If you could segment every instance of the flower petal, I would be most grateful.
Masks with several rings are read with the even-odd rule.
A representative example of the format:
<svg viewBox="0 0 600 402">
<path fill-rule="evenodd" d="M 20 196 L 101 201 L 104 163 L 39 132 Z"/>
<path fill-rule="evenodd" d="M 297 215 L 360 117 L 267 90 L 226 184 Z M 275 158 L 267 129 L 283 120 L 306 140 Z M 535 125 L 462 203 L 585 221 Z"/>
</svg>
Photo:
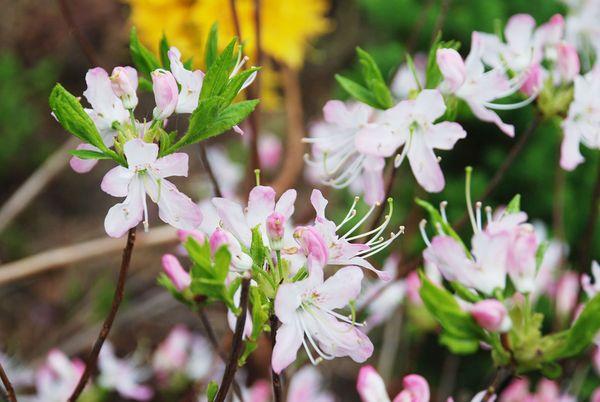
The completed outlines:
<svg viewBox="0 0 600 402">
<path fill-rule="evenodd" d="M 304 334 L 296 320 L 282 325 L 277 329 L 276 342 L 273 350 L 271 362 L 272 368 L 274 372 L 279 373 L 296 360 L 298 350 L 302 344 Z"/>
<path fill-rule="evenodd" d="M 277 202 L 275 206 L 275 211 L 280 213 L 287 218 L 290 218 L 294 211 L 294 204 L 297 196 L 297 192 L 293 189 L 289 189 L 283 193 Z"/>
<path fill-rule="evenodd" d="M 482 105 L 475 102 L 471 102 L 467 101 L 468 105 L 475 116 L 479 119 L 483 121 L 493 123 L 502 131 L 510 137 L 514 137 L 514 126 L 509 124 L 504 123 L 498 115 L 498 114 L 491 110 L 486 108 Z"/>
<path fill-rule="evenodd" d="M 459 123 L 445 121 L 431 126 L 430 130 L 425 133 L 425 138 L 427 145 L 431 148 L 446 150 L 451 150 L 457 141 L 466 137 L 466 132 Z"/>
<path fill-rule="evenodd" d="M 400 133 L 399 130 L 393 130 L 391 126 L 380 124 L 368 124 L 357 132 L 355 139 L 355 148 L 361 153 L 367 155 L 379 157 L 389 157 L 395 154 L 397 150 L 405 141 L 406 135 Z"/>
<path fill-rule="evenodd" d="M 101 183 L 101 189 L 105 192 L 116 197 L 127 197 L 129 185 L 136 174 L 122 166 L 116 166 L 106 173 Z"/>
<path fill-rule="evenodd" d="M 188 196 L 178 191 L 173 184 L 166 180 L 162 180 L 160 184 L 159 199 L 158 198 L 159 215 L 160 219 L 178 229 L 192 230 L 197 228 L 202 223 L 202 215 L 199 206 L 192 201 Z"/>
<path fill-rule="evenodd" d="M 367 157 L 363 166 L 363 171 L 362 178 L 364 201 L 371 206 L 384 201 L 385 193 L 383 175 L 383 171 L 385 164 L 384 158 L 374 157 Z"/>
<path fill-rule="evenodd" d="M 336 273 L 328 278 L 316 291 L 319 295 L 319 302 L 322 307 L 329 309 L 337 309 L 345 307 L 352 300 L 357 298 L 360 293 L 363 276 L 362 270 L 357 267 L 350 266 L 339 269 Z"/>
<path fill-rule="evenodd" d="M 365 402 L 389 402 L 390 400 L 388 396 L 385 384 L 382 378 L 372 366 L 369 365 L 361 367 L 359 372 L 357 382 L 357 389 L 362 401 Z"/>
<path fill-rule="evenodd" d="M 188 155 L 185 153 L 174 153 L 158 159 L 153 163 L 152 168 L 156 170 L 159 177 L 163 178 L 173 176 L 182 176 L 187 177 L 188 173 Z"/>
<path fill-rule="evenodd" d="M 462 86 L 466 78 L 466 69 L 464 61 L 458 52 L 453 49 L 446 49 L 442 48 L 437 50 L 436 55 L 437 64 L 444 78 L 444 85 L 447 90 L 452 93 Z"/>
<path fill-rule="evenodd" d="M 439 192 L 445 187 L 445 180 L 437 159 L 432 149 L 426 144 L 424 136 L 420 133 L 415 133 L 412 138 L 408 152 L 408 157 L 412 171 L 418 183 L 428 192 Z"/>
<path fill-rule="evenodd" d="M 70 159 L 69 163 L 72 169 L 77 173 L 83 174 L 89 172 L 98 163 L 98 159 L 82 159 L 74 156 Z M 83 143 L 78 145 L 76 149 L 79 150 L 89 150 L 96 151 L 99 149 L 89 144 Z"/>
<path fill-rule="evenodd" d="M 414 107 L 413 112 L 424 117 L 428 121 L 432 122 L 434 121 L 445 113 L 446 107 L 442 94 L 436 89 L 425 89 L 420 92 L 414 102 Z"/>
<path fill-rule="evenodd" d="M 584 161 L 584 158 L 579 150 L 580 142 L 581 141 L 576 126 L 577 123 L 566 120 L 563 125 L 564 137 L 561 146 L 561 150 L 560 165 L 563 169 L 571 171 Z"/>
<path fill-rule="evenodd" d="M 258 224 L 264 224 L 268 216 L 274 211 L 275 205 L 275 198 L 276 194 L 273 188 L 266 186 L 255 186 L 250 192 L 249 197 L 246 218 L 251 229 Z"/>
<path fill-rule="evenodd" d="M 325 219 L 325 210 L 328 203 L 327 199 L 323 196 L 320 190 L 313 189 L 310 199 L 311 203 L 315 210 L 317 218 Z"/>
<path fill-rule="evenodd" d="M 240 242 L 246 246 L 249 246 L 251 242 L 251 231 L 247 223 L 241 206 L 237 203 L 227 199 L 217 197 L 212 199 L 212 202 L 222 223 L 223 227 L 233 234 Z"/>
<path fill-rule="evenodd" d="M 142 184 L 137 178 L 134 178 L 129 185 L 127 198 L 121 203 L 119 203 L 110 208 L 106 216 L 104 224 L 107 234 L 112 237 L 121 237 L 131 228 L 135 227 L 143 218 L 143 197 L 145 197 L 145 193 L 143 189 Z"/>
<path fill-rule="evenodd" d="M 126 142 L 123 148 L 129 167 L 133 169 L 138 166 L 147 167 L 144 165 L 152 165 L 157 159 L 159 149 L 157 144 L 151 143 L 147 143 L 138 138 Z"/>
</svg>

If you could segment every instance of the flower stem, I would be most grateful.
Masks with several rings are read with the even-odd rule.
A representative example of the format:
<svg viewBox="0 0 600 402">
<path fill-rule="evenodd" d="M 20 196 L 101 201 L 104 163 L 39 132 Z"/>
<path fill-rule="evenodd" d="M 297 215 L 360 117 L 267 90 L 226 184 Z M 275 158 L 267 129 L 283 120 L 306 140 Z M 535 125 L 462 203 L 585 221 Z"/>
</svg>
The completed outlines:
<svg viewBox="0 0 600 402">
<path fill-rule="evenodd" d="M 274 402 L 282 402 L 282 387 L 280 374 L 278 374 L 271 369 L 273 390 Z M 270 317 L 271 337 L 271 341 L 273 349 L 274 349 L 276 343 L 276 339 L 278 322 L 277 316 L 272 312 Z"/>
<path fill-rule="evenodd" d="M 234 379 L 235 373 L 238 367 L 238 360 L 242 351 L 243 337 L 245 327 L 249 294 L 250 278 L 243 278 L 241 286 L 240 309 L 240 314 L 237 318 L 231 351 L 222 379 L 218 392 L 215 398 L 215 402 L 224 402 L 226 398 L 229 389 Z"/>
<path fill-rule="evenodd" d="M 1 379 L 7 394 L 8 400 L 10 402 L 17 402 L 17 400 L 15 392 L 13 387 L 5 371 L 1 364 L 0 365 L 0 379 Z"/>
<path fill-rule="evenodd" d="M 86 384 L 92 373 L 96 368 L 98 356 L 103 345 L 108 336 L 120 305 L 124 294 L 124 288 L 128 270 L 130 265 L 133 249 L 136 237 L 136 227 L 130 229 L 128 233 L 126 245 L 123 251 L 122 260 L 116 289 L 113 298 L 111 309 L 103 324 L 102 328 L 98 336 L 88 357 L 85 370 L 73 392 L 67 402 L 73 402 L 77 400 L 81 394 Z"/>
</svg>

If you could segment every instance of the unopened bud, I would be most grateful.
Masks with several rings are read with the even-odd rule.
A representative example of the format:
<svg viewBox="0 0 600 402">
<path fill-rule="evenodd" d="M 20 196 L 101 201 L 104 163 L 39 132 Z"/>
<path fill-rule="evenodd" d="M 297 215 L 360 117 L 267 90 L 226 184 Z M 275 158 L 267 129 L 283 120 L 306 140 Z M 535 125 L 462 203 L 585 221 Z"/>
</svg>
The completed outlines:
<svg viewBox="0 0 600 402">
<path fill-rule="evenodd" d="M 267 233 L 272 250 L 281 250 L 283 246 L 284 226 L 286 220 L 285 216 L 278 212 L 274 212 L 268 216 L 266 223 Z"/>
<path fill-rule="evenodd" d="M 136 92 L 138 85 L 138 78 L 137 71 L 131 67 L 128 66 L 124 67 L 115 67 L 110 78 L 112 88 L 115 95 L 121 99 L 124 107 L 130 110 L 134 109 L 138 105 L 138 100 Z"/>
<path fill-rule="evenodd" d="M 159 120 L 164 120 L 174 112 L 178 102 L 178 87 L 175 79 L 171 72 L 159 69 L 152 72 L 153 89 L 156 105 L 153 111 L 153 118 Z"/>
<path fill-rule="evenodd" d="M 478 302 L 472 306 L 470 312 L 478 325 L 487 330 L 493 332 L 505 332 L 509 330 L 512 325 L 512 323 L 505 307 L 500 301 L 491 299 Z"/>
<path fill-rule="evenodd" d="M 191 278 L 189 274 L 181 265 L 178 259 L 174 256 L 170 254 L 165 254 L 162 258 L 162 262 L 163 268 L 166 274 L 177 289 L 177 290 L 182 291 L 187 288 L 191 285 Z"/>
</svg>

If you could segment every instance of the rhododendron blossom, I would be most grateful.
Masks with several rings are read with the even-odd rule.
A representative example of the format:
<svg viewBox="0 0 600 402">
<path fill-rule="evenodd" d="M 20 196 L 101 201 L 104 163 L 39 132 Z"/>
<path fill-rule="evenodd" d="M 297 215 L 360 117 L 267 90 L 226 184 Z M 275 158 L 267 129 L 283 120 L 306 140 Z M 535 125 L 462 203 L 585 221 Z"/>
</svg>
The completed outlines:
<svg viewBox="0 0 600 402">
<path fill-rule="evenodd" d="M 112 390 L 116 390 L 122 397 L 140 401 L 146 401 L 151 399 L 153 395 L 152 389 L 148 386 L 140 385 L 140 382 L 148 379 L 152 375 L 150 371 L 138 367 L 140 364 L 133 359 L 120 359 L 116 357 L 112 344 L 106 343 L 100 352 L 98 364 L 100 372 L 98 379 L 99 385 L 105 389 Z"/>
<path fill-rule="evenodd" d="M 144 228 L 148 228 L 148 211 L 146 194 L 159 206 L 159 217 L 165 222 L 177 228 L 190 230 L 200 226 L 202 216 L 198 207 L 190 198 L 178 191 L 176 187 L 164 178 L 172 176 L 188 176 L 188 156 L 183 153 L 175 153 L 158 159 L 158 145 L 147 143 L 139 139 L 134 139 L 127 142 L 124 146 L 124 153 L 128 163 L 128 167 L 118 166 L 112 169 L 104 176 L 101 186 L 102 190 L 116 197 L 126 197 L 124 201 L 115 205 L 109 210 L 105 220 L 105 228 L 110 237 L 121 237 L 131 228 L 144 221 Z"/>
<path fill-rule="evenodd" d="M 52 349 L 49 353 L 45 362 L 35 375 L 36 396 L 31 399 L 36 402 L 63 402 L 68 399 L 75 388 L 83 372 L 85 367 L 83 362 L 77 359 L 71 360 L 63 353 L 56 349 Z"/>
</svg>

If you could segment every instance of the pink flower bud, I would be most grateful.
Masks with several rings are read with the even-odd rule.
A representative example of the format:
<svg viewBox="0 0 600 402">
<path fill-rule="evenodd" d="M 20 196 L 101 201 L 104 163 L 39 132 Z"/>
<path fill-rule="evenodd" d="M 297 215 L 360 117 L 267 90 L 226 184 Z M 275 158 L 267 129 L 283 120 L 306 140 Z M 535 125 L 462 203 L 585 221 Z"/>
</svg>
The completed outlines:
<svg viewBox="0 0 600 402">
<path fill-rule="evenodd" d="M 508 315 L 508 313 L 504 305 L 497 300 L 491 299 L 478 302 L 471 307 L 470 312 L 477 323 L 484 329 L 494 332 L 505 332 L 509 330 L 512 324 Z"/>
<path fill-rule="evenodd" d="M 369 365 L 361 367 L 357 380 L 357 390 L 363 402 L 378 401 L 384 401 L 389 400 L 385 384 L 382 378 L 372 366 Z"/>
<path fill-rule="evenodd" d="M 411 303 L 418 306 L 422 305 L 422 300 L 420 296 L 419 291 L 421 287 L 421 282 L 417 271 L 411 271 L 407 276 L 405 280 L 407 296 Z"/>
<path fill-rule="evenodd" d="M 538 92 L 543 84 L 544 75 L 544 71 L 539 63 L 534 65 L 530 66 L 528 71 L 525 73 L 526 77 L 520 89 L 525 95 L 530 96 Z"/>
<path fill-rule="evenodd" d="M 303 227 L 298 227 L 294 233 L 294 237 L 306 255 L 315 259 L 322 267 L 326 265 L 329 257 L 328 254 L 328 248 L 325 240 L 321 234 L 313 226 L 307 226 Z"/>
<path fill-rule="evenodd" d="M 454 92 L 460 88 L 464 82 L 466 77 L 466 73 L 464 61 L 458 52 L 453 49 L 438 49 L 436 55 L 437 63 L 444 78 L 444 81 L 447 86 L 447 91 Z"/>
<path fill-rule="evenodd" d="M 212 253 L 215 253 L 221 246 L 229 244 L 229 238 L 227 234 L 223 229 L 217 228 L 211 235 L 209 239 L 209 243 L 210 247 Z"/>
<path fill-rule="evenodd" d="M 571 82 L 579 74 L 580 68 L 580 62 L 578 54 L 576 48 L 572 45 L 564 42 L 558 44 L 557 49 L 558 54 L 557 65 L 557 69 L 563 81 L 567 82 Z"/>
<path fill-rule="evenodd" d="M 164 120 L 172 114 L 177 106 L 178 98 L 178 87 L 175 79 L 171 72 L 159 69 L 152 72 L 153 90 L 155 98 L 156 106 L 153 111 L 153 117 L 157 120 Z"/>
<path fill-rule="evenodd" d="M 195 230 L 178 230 L 177 233 L 178 238 L 181 243 L 184 243 L 189 239 L 187 238 L 191 238 L 198 242 L 199 244 L 203 244 L 206 240 L 206 236 L 201 231 Z"/>
<path fill-rule="evenodd" d="M 191 278 L 188 272 L 185 271 L 176 257 L 170 254 L 165 254 L 162 258 L 162 262 L 163 268 L 166 274 L 170 279 L 177 289 L 177 290 L 182 291 L 187 288 L 191 285 Z"/>
<path fill-rule="evenodd" d="M 272 248 L 275 250 L 281 250 L 283 243 L 284 229 L 284 225 L 286 220 L 285 216 L 278 212 L 274 212 L 268 216 L 266 223 L 267 234 Z"/>
<path fill-rule="evenodd" d="M 261 166 L 267 169 L 272 169 L 276 168 L 279 164 L 281 160 L 283 147 L 280 140 L 276 136 L 272 135 L 267 135 L 265 136 L 261 136 L 259 140 L 259 149 L 258 149 Z"/>
<path fill-rule="evenodd" d="M 427 380 L 423 377 L 419 375 L 415 374 L 411 374 L 403 377 L 403 384 L 404 390 L 394 399 L 401 401 L 405 400 L 413 402 L 429 402 L 430 398 L 430 391 L 429 386 Z M 403 399 L 401 398 L 405 395 L 409 396 L 410 398 Z"/>
<path fill-rule="evenodd" d="M 563 317 L 571 316 L 578 302 L 579 290 L 579 276 L 573 272 L 567 272 L 562 275 L 557 284 L 555 297 L 557 313 Z"/>
<path fill-rule="evenodd" d="M 128 66 L 124 67 L 115 67 L 110 78 L 113 91 L 115 95 L 121 99 L 125 108 L 130 110 L 135 108 L 138 104 L 138 100 L 136 92 L 138 85 L 138 78 L 137 71 L 131 67 Z"/>
</svg>

